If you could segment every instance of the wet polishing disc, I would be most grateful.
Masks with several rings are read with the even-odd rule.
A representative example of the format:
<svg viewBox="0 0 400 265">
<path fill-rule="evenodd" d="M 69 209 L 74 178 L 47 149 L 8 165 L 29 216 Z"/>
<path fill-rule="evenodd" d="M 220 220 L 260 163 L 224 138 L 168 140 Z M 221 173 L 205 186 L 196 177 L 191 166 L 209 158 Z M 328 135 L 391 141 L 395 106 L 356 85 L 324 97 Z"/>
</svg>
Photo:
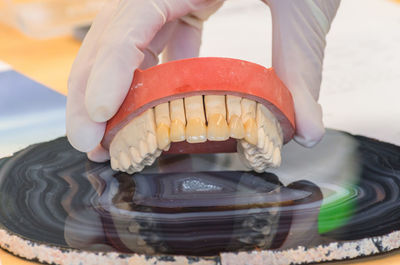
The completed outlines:
<svg viewBox="0 0 400 265">
<path fill-rule="evenodd" d="M 88 161 L 85 155 L 74 150 L 64 138 L 31 146 L 9 157 L 0 160 L 0 246 L 19 256 L 53 264 L 152 264 L 159 262 L 182 264 L 242 264 L 246 261 L 252 264 L 264 264 L 272 262 L 279 264 L 293 264 L 345 259 L 385 252 L 400 247 L 399 219 L 400 161 L 400 147 L 367 138 L 329 130 L 323 141 L 315 149 L 303 149 L 294 144 L 285 145 L 283 167 L 272 172 L 260 174 L 245 171 L 240 164 L 237 154 L 189 155 L 164 155 L 152 166 L 137 174 L 129 175 L 112 171 L 108 163 L 98 164 Z"/>
</svg>

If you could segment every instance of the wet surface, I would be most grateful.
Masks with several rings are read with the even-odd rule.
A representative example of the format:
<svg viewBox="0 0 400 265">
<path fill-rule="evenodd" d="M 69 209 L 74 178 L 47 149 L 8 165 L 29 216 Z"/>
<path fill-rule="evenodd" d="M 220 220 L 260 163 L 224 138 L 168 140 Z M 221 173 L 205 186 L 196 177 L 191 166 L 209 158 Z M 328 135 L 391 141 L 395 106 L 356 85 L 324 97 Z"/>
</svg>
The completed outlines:
<svg viewBox="0 0 400 265">
<path fill-rule="evenodd" d="M 260 249 L 286 249 L 301 246 L 310 247 L 331 243 L 383 235 L 399 229 L 400 211 L 400 147 L 367 138 L 329 130 L 323 141 L 315 149 L 304 149 L 292 143 L 285 145 L 283 167 L 264 174 L 246 171 L 236 154 L 200 155 L 164 155 L 151 167 L 138 174 L 130 175 L 112 171 L 107 163 L 99 164 L 88 161 L 85 155 L 74 150 L 64 138 L 31 146 L 9 157 L 0 159 L 0 224 L 7 230 L 28 240 L 64 248 L 146 254 L 216 255 L 221 252 Z"/>
</svg>

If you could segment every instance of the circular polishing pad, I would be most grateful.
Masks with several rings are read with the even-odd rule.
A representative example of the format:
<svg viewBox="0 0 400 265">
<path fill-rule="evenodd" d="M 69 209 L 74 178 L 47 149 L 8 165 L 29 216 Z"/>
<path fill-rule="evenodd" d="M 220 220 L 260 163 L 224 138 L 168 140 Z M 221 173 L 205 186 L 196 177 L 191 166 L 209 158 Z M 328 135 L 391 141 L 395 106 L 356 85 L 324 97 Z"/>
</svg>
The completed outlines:
<svg viewBox="0 0 400 265">
<path fill-rule="evenodd" d="M 91 163 L 85 155 L 72 148 L 65 137 L 28 147 L 8 158 L 0 159 L 0 246 L 16 255 L 52 264 L 151 264 L 168 262 L 168 264 L 257 264 L 261 259 L 263 264 L 297 264 L 350 258 L 386 252 L 400 247 L 400 163 L 399 159 L 400 147 L 363 137 L 328 130 L 326 136 L 318 146 L 312 149 L 305 149 L 292 142 L 284 146 L 286 165 L 269 173 L 245 172 L 238 161 L 238 154 L 208 154 L 164 155 L 152 166 L 139 173 L 132 175 L 112 171 L 108 163 Z"/>
</svg>

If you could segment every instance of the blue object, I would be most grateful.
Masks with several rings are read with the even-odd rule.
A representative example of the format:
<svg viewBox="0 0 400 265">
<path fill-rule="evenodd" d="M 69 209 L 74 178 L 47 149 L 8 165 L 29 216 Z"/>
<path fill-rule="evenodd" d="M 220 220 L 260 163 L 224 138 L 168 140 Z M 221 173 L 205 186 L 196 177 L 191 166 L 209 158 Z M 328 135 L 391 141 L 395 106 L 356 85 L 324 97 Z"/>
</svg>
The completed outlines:
<svg viewBox="0 0 400 265">
<path fill-rule="evenodd" d="M 56 138 L 65 135 L 65 113 L 66 97 L 40 84 L 13 70 L 0 72 L 0 157 L 7 156 L 31 144 Z"/>
</svg>

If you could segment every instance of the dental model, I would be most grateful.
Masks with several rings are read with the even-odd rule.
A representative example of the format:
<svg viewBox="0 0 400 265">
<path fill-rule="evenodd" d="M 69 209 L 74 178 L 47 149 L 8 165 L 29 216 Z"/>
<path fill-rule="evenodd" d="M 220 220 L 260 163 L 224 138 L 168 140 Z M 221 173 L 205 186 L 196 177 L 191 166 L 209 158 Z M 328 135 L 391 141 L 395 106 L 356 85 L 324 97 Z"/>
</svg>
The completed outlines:
<svg viewBox="0 0 400 265">
<path fill-rule="evenodd" d="M 231 152 L 233 148 L 228 146 L 232 139 L 236 139 L 237 145 L 233 150 L 239 152 L 248 167 L 260 173 L 271 167 L 279 167 L 281 163 L 281 151 L 283 144 L 292 138 L 294 131 L 294 117 L 292 101 L 290 94 L 274 73 L 260 66 L 250 70 L 260 74 L 250 79 L 243 71 L 256 65 L 238 60 L 211 58 L 198 58 L 172 62 L 181 66 L 185 71 L 176 72 L 174 78 L 169 77 L 174 74 L 166 70 L 157 72 L 158 83 L 164 84 L 164 88 L 159 88 L 157 92 L 150 93 L 150 88 L 157 87 L 148 81 L 154 79 L 154 72 L 146 79 L 145 73 L 163 65 L 151 68 L 149 70 L 136 72 L 132 87 L 118 113 L 108 122 L 105 136 L 103 140 L 103 146 L 109 149 L 112 169 L 126 172 L 130 174 L 141 171 L 144 167 L 153 164 L 156 158 L 163 152 L 173 152 L 178 145 L 179 153 L 195 152 L 205 146 L 208 152 L 215 150 Z M 201 73 L 211 75 L 213 70 L 203 67 L 209 65 L 213 59 L 212 66 L 219 65 L 225 66 L 217 69 L 221 79 L 215 84 L 216 80 L 207 80 Z M 188 60 L 190 66 L 195 62 L 200 71 L 184 76 L 191 69 L 187 66 Z M 226 68 L 239 63 L 239 67 L 232 69 Z M 246 91 L 245 85 L 253 86 Z M 159 82 L 164 79 L 170 79 L 164 83 Z M 234 80 L 226 81 L 234 75 Z M 268 89 L 275 89 L 272 94 Z M 171 63 L 165 65 L 171 68 Z M 251 82 L 258 79 L 259 82 Z"/>
</svg>

